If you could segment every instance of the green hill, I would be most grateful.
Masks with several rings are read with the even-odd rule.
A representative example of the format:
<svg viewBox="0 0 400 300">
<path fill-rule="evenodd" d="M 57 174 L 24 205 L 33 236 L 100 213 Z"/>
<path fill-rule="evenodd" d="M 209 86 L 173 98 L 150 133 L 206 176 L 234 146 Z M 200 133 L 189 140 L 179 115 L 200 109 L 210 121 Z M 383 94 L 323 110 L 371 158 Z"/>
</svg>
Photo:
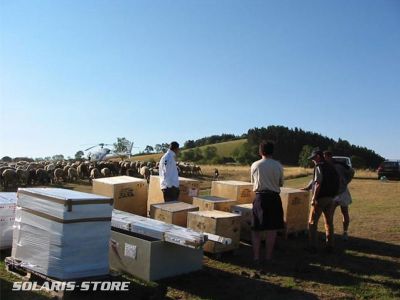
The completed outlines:
<svg viewBox="0 0 400 300">
<path fill-rule="evenodd" d="M 231 157 L 234 151 L 244 143 L 246 142 L 246 139 L 239 139 L 241 140 L 236 140 L 225 142 L 207 145 L 184 150 L 181 151 L 183 152 L 191 150 L 198 148 L 203 151 L 205 148 L 210 147 L 215 147 L 217 150 L 217 155 L 220 157 Z M 159 161 L 163 153 L 151 153 L 153 154 L 149 154 L 135 155 L 131 157 L 131 160 L 136 161 L 147 161 L 152 160 Z"/>
<path fill-rule="evenodd" d="M 198 148 L 203 151 L 205 148 L 210 147 L 214 147 L 217 149 L 217 153 L 219 157 L 231 157 L 235 149 L 239 147 L 247 141 L 246 139 L 239 139 L 241 140 L 236 140 L 225 142 L 214 144 L 207 145 L 199 147 Z M 188 150 L 183 150 L 182 152 L 190 150 L 190 149 L 186 149 Z M 196 149 L 197 148 L 193 148 L 191 149 Z"/>
</svg>

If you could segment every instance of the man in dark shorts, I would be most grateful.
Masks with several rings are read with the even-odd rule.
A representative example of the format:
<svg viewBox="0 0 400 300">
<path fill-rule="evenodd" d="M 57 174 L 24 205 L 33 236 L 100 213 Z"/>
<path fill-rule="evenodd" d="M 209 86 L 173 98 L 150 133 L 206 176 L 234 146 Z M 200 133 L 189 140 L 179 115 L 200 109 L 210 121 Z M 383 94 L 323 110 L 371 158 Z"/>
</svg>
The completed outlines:
<svg viewBox="0 0 400 300">
<path fill-rule="evenodd" d="M 307 187 L 303 188 L 306 190 L 312 190 L 312 195 L 309 222 L 309 238 L 310 244 L 307 250 L 313 254 L 317 252 L 317 229 L 320 216 L 322 213 L 324 217 L 326 236 L 326 251 L 329 253 L 333 252 L 334 248 L 334 235 L 333 212 L 333 198 L 337 195 L 339 187 L 339 176 L 333 166 L 325 161 L 323 153 L 319 148 L 315 148 L 307 159 L 312 159 L 315 165 L 314 172 L 314 177 Z"/>
<path fill-rule="evenodd" d="M 256 196 L 253 202 L 252 238 L 254 259 L 255 263 L 259 263 L 260 257 L 261 232 L 266 231 L 266 260 L 271 260 L 272 254 L 276 239 L 277 230 L 283 229 L 284 225 L 282 204 L 280 196 L 280 187 L 283 186 L 283 166 L 277 161 L 271 158 L 274 150 L 274 144 L 270 142 L 264 142 L 259 145 L 259 154 L 262 158 L 251 165 L 251 180 Z"/>
</svg>

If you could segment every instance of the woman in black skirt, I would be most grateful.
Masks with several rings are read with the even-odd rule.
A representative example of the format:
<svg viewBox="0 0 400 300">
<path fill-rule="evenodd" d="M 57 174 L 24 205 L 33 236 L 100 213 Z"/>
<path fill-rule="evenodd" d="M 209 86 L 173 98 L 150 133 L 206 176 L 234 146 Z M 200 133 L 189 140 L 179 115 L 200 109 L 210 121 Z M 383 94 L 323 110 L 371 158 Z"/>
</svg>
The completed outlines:
<svg viewBox="0 0 400 300">
<path fill-rule="evenodd" d="M 251 180 L 256 196 L 253 202 L 252 237 L 254 261 L 259 264 L 260 257 L 261 232 L 266 231 L 266 260 L 271 260 L 277 233 L 277 230 L 283 229 L 284 225 L 283 218 L 283 212 L 280 194 L 280 187 L 283 186 L 283 168 L 281 164 L 272 158 L 274 147 L 273 143 L 269 142 L 262 142 L 259 147 L 259 152 L 261 159 L 253 163 L 251 167 Z"/>
</svg>

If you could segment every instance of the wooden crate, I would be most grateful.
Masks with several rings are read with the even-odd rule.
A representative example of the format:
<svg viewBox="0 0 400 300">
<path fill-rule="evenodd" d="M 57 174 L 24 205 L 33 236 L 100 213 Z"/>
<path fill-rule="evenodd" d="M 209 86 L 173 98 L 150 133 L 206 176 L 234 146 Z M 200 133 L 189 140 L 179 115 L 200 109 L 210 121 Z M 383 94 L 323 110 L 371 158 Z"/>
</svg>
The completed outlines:
<svg viewBox="0 0 400 300">
<path fill-rule="evenodd" d="M 198 206 L 200 211 L 209 210 L 217 210 L 222 211 L 231 212 L 231 206 L 235 205 L 238 202 L 235 200 L 213 196 L 196 196 L 198 197 L 193 197 L 193 205 Z"/>
<path fill-rule="evenodd" d="M 253 186 L 250 182 L 236 181 L 212 181 L 211 194 L 212 196 L 216 196 L 236 200 L 238 204 L 252 203 L 255 197 L 255 193 L 253 191 Z"/>
<path fill-rule="evenodd" d="M 188 212 L 188 228 L 192 229 L 199 232 L 204 232 L 218 235 L 232 239 L 232 243 L 229 245 L 224 245 L 216 242 L 208 241 L 204 244 L 203 248 L 205 252 L 214 253 L 220 253 L 237 249 L 239 247 L 240 237 L 240 216 L 236 214 L 214 210 L 210 211 Z"/>
<path fill-rule="evenodd" d="M 102 195 L 114 198 L 114 208 L 119 210 L 124 211 L 142 216 L 147 216 L 147 190 L 148 186 L 146 180 L 127 176 L 117 176 L 115 177 L 111 177 L 96 179 L 93 180 L 92 190 L 94 194 Z"/>
<path fill-rule="evenodd" d="M 187 216 L 188 212 L 193 211 L 198 211 L 200 207 L 183 202 L 175 201 L 170 202 L 151 205 L 150 212 L 150 217 L 153 219 L 159 220 L 167 223 L 185 227 L 187 226 Z"/>
<path fill-rule="evenodd" d="M 183 202 L 187 203 L 192 204 L 192 200 L 194 196 L 198 196 L 199 191 L 200 187 L 200 182 L 197 180 L 181 177 L 179 177 L 179 184 L 180 194 L 177 200 Z M 150 179 L 147 205 L 148 213 L 152 204 L 164 203 L 163 194 L 160 187 L 160 177 L 151 175 Z"/>
<path fill-rule="evenodd" d="M 282 202 L 283 212 L 284 210 L 285 232 L 286 234 L 290 233 L 294 233 L 304 231 L 308 229 L 309 207 L 310 200 L 309 199 L 309 192 L 298 189 L 288 188 L 281 188 L 281 192 L 280 194 Z"/>
</svg>

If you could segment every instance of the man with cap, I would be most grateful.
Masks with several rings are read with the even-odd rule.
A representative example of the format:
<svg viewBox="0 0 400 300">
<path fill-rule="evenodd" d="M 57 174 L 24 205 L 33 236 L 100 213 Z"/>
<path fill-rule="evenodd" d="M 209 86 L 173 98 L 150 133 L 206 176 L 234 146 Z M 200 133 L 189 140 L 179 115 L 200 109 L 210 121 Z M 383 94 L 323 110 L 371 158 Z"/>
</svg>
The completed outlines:
<svg viewBox="0 0 400 300">
<path fill-rule="evenodd" d="M 171 143 L 169 149 L 162 157 L 159 163 L 159 167 L 160 187 L 163 193 L 164 200 L 165 202 L 174 201 L 178 200 L 179 194 L 180 193 L 179 188 L 179 179 L 178 170 L 175 159 L 179 152 L 179 144 L 175 141 Z"/>
<path fill-rule="evenodd" d="M 337 173 L 333 166 L 325 161 L 323 153 L 319 148 L 315 148 L 307 159 L 312 159 L 315 165 L 313 179 L 308 186 L 303 189 L 308 190 L 312 189 L 311 208 L 309 219 L 309 235 L 310 245 L 309 249 L 311 253 L 315 253 L 317 250 L 317 229 L 319 218 L 323 213 L 326 233 L 326 249 L 329 253 L 333 251 L 334 243 L 333 211 L 333 198 L 337 194 L 339 182 L 339 178 Z"/>
</svg>

